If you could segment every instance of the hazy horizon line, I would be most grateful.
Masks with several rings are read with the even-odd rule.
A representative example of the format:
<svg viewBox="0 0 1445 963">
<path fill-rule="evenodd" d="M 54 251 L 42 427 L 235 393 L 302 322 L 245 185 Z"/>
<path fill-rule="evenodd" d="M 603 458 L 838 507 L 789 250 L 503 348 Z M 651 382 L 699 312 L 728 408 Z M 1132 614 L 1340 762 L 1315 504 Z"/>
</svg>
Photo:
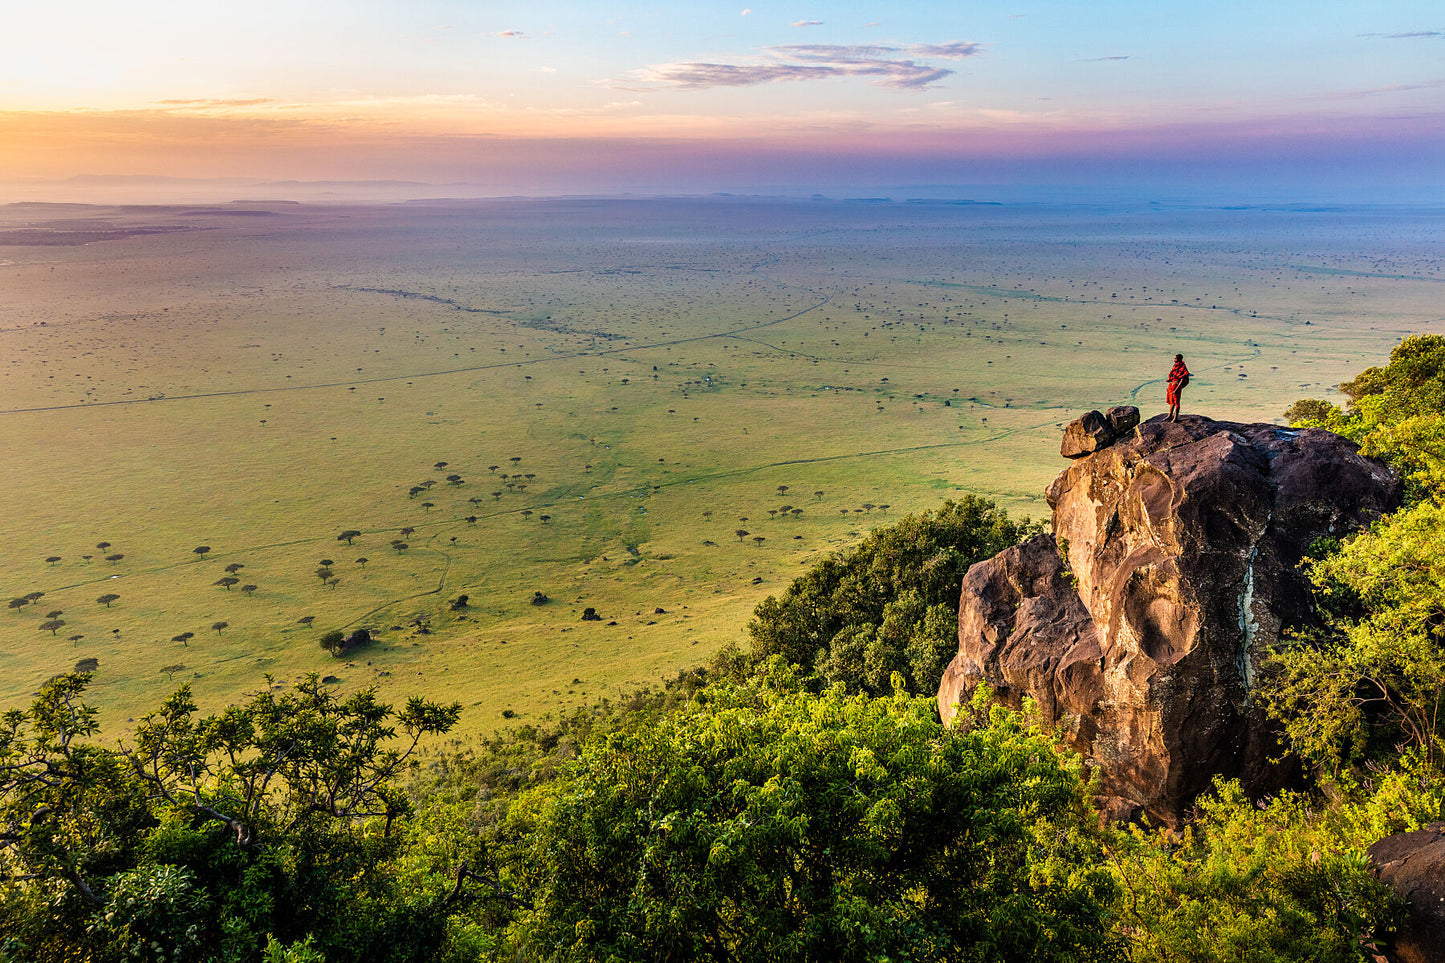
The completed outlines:
<svg viewBox="0 0 1445 963">
<path fill-rule="evenodd" d="M 593 200 L 746 199 L 797 202 L 942 203 L 992 205 L 1056 205 L 1085 204 L 1219 206 L 1298 206 L 1445 208 L 1445 191 L 1436 197 L 1399 197 L 1400 191 L 1349 186 L 1302 186 L 1288 191 L 1272 185 L 1180 185 L 1165 181 L 1134 185 L 1044 182 L 1000 184 L 978 183 L 889 183 L 828 186 L 788 184 L 694 186 L 637 184 L 595 189 L 523 189 L 477 181 L 385 178 L 276 178 L 260 176 L 187 176 L 160 174 L 81 173 L 59 178 L 23 178 L 0 182 L 0 207 L 21 204 L 79 204 L 83 205 L 295 203 L 312 205 L 586 199 Z M 236 190 L 270 190 L 274 196 L 236 196 Z"/>
</svg>

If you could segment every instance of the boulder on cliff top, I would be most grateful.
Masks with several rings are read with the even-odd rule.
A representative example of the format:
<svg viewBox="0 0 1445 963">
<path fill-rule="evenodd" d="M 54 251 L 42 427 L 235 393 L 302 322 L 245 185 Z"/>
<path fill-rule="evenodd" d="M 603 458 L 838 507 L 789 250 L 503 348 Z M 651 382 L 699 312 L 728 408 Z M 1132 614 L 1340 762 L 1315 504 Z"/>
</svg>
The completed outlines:
<svg viewBox="0 0 1445 963">
<path fill-rule="evenodd" d="M 1115 435 L 1107 418 L 1098 411 L 1091 411 L 1072 422 L 1065 428 L 1061 448 L 1061 455 L 1066 458 L 1079 458 L 1108 446 L 1114 441 Z"/>
<path fill-rule="evenodd" d="M 1048 488 L 1055 537 L 1039 536 L 970 568 L 962 584 L 958 653 L 946 671 L 939 692 L 940 712 L 950 721 L 960 696 L 985 681 L 1007 702 L 1034 698 L 1049 722 L 1066 721 L 1070 742 L 1103 772 L 1103 812 L 1114 819 L 1144 814 L 1173 825 L 1216 774 L 1239 778 L 1250 793 L 1272 792 L 1286 781 L 1273 731 L 1252 696 L 1260 661 L 1285 628 L 1314 625 L 1307 582 L 1297 565 L 1314 539 L 1355 531 L 1398 504 L 1401 484 L 1389 470 L 1360 456 L 1348 440 L 1324 430 L 1222 422 L 1191 415 L 1171 423 L 1158 415 L 1110 446 L 1074 461 Z"/>
<path fill-rule="evenodd" d="M 1140 424 L 1140 410 L 1135 406 L 1129 405 L 1113 406 L 1104 414 L 1111 428 L 1116 436 L 1121 436 L 1131 431 Z"/>
</svg>

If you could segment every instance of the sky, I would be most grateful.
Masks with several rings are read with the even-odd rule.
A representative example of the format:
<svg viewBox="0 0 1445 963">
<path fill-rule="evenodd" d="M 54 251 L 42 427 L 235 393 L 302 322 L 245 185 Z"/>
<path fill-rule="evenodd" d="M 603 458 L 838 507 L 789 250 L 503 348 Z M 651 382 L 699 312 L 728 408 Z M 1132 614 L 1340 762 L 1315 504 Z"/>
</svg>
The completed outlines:
<svg viewBox="0 0 1445 963">
<path fill-rule="evenodd" d="M 451 0 L 127 0 L 51 0 L 9 4 L 0 41 L 0 184 L 46 190 L 102 177 L 305 181 L 403 181 L 466 187 L 475 194 L 771 192 L 979 197 L 1101 195 L 1380 202 L 1445 201 L 1445 7 L 1438 0 L 1138 2 L 920 2 L 695 2 Z"/>
</svg>

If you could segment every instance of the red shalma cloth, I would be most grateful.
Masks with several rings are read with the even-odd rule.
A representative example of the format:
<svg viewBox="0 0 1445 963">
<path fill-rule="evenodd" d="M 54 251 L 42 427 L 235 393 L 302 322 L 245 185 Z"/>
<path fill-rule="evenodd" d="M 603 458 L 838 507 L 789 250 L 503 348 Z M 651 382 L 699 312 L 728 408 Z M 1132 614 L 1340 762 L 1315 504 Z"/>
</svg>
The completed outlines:
<svg viewBox="0 0 1445 963">
<path fill-rule="evenodd" d="M 1167 379 L 1166 400 L 1170 406 L 1176 406 L 1180 404 L 1180 394 L 1182 386 L 1191 375 L 1183 361 L 1176 361 L 1171 369 Z"/>
</svg>

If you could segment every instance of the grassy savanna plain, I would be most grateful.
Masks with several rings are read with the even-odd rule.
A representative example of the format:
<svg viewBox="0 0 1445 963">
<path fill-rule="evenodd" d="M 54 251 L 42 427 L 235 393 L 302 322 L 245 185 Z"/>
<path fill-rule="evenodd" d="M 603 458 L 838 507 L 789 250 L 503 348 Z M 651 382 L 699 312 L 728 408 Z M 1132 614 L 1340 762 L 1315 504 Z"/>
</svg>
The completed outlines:
<svg viewBox="0 0 1445 963">
<path fill-rule="evenodd" d="M 822 556 L 856 543 L 869 528 L 966 492 L 990 495 L 1015 514 L 1046 515 L 1041 490 L 1059 469 L 1058 428 L 1083 410 L 1131 402 L 1158 414 L 1171 355 L 1182 351 L 1194 373 L 1184 409 L 1226 419 L 1273 420 L 1298 396 L 1326 396 L 1408 333 L 1441 330 L 1444 268 L 1439 212 L 1375 209 L 1108 209 L 711 198 L 694 200 L 527 200 L 340 207 L 258 202 L 205 207 L 112 208 L 29 204 L 0 208 L 0 514 L 5 520 L 0 590 L 6 600 L 43 591 L 30 605 L 0 611 L 0 707 L 23 707 L 44 678 L 97 659 L 93 696 L 114 734 L 184 680 L 211 710 L 266 684 L 317 671 L 348 691 L 374 684 L 391 700 L 417 693 L 464 703 L 463 730 L 480 731 L 606 698 L 698 662 L 726 641 L 744 641 L 750 609 Z M 323 631 L 366 627 L 380 640 L 337 660 L 316 646 Z"/>
</svg>

